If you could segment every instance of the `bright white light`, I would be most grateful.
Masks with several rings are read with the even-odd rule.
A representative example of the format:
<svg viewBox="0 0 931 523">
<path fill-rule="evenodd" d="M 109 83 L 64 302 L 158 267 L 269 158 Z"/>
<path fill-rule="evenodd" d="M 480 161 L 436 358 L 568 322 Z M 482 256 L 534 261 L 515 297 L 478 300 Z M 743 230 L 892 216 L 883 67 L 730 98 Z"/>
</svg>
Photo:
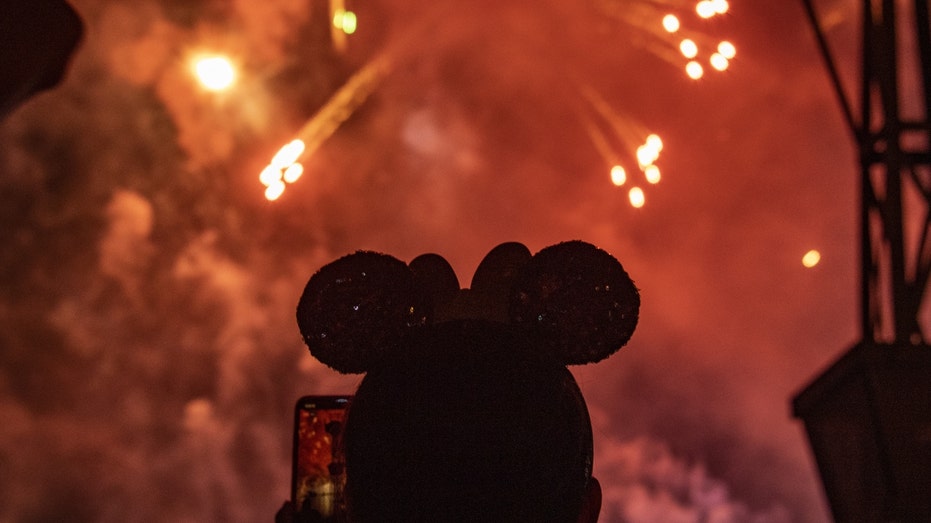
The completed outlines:
<svg viewBox="0 0 931 523">
<path fill-rule="evenodd" d="M 685 70 L 688 76 L 693 79 L 697 80 L 701 78 L 704 74 L 704 70 L 700 63 L 694 61 L 690 61 L 686 66 Z"/>
<path fill-rule="evenodd" d="M 736 48 L 732 42 L 726 41 L 721 41 L 718 45 L 717 49 L 719 53 L 723 56 L 728 59 L 733 59 L 736 54 Z"/>
<path fill-rule="evenodd" d="M 669 33 L 673 33 L 677 32 L 680 28 L 680 21 L 675 15 L 671 14 L 667 14 L 662 20 L 662 24 L 665 30 Z"/>
<path fill-rule="evenodd" d="M 194 65 L 194 70 L 197 78 L 204 88 L 211 91 L 221 91 L 227 89 L 232 86 L 236 78 L 236 72 L 231 61 L 226 57 L 217 55 L 198 59 Z"/>
<path fill-rule="evenodd" d="M 260 173 L 259 178 L 262 184 L 268 187 L 277 182 L 281 181 L 282 177 L 282 173 L 280 169 L 269 165 Z"/>
<path fill-rule="evenodd" d="M 641 208 L 645 203 L 645 196 L 642 189 L 638 187 L 633 187 L 629 192 L 629 198 L 631 205 L 635 208 Z"/>
<path fill-rule="evenodd" d="M 661 174 L 659 168 L 655 165 L 648 165 L 644 170 L 644 174 L 646 179 L 648 183 L 655 184 L 659 182 L 661 178 Z"/>
<path fill-rule="evenodd" d="M 266 186 L 265 197 L 270 201 L 277 200 L 284 192 L 288 184 L 296 182 L 304 173 L 304 166 L 296 161 L 304 153 L 306 146 L 302 140 L 295 139 L 281 148 L 272 159 L 271 163 L 264 168 L 259 176 L 260 181 Z"/>
<path fill-rule="evenodd" d="M 726 57 L 719 53 L 714 53 L 709 59 L 710 65 L 715 69 L 719 71 L 723 71 L 727 69 L 729 65 L 729 61 Z"/>
<path fill-rule="evenodd" d="M 654 150 L 658 152 L 662 151 L 663 147 L 663 143 L 660 137 L 656 134 L 650 134 L 646 140 L 646 145 Z"/>
<path fill-rule="evenodd" d="M 299 179 L 302 175 L 304 171 L 303 165 L 299 163 L 294 163 L 287 168 L 284 172 L 283 177 L 284 181 L 288 183 L 293 183 Z"/>
<path fill-rule="evenodd" d="M 305 149 L 305 144 L 301 139 L 296 139 L 283 146 L 273 158 L 271 162 L 271 166 L 281 169 L 285 169 L 296 162 Z"/>
<path fill-rule="evenodd" d="M 278 180 L 267 187 L 265 192 L 265 196 L 267 200 L 272 201 L 277 200 L 284 192 L 286 187 L 284 181 Z"/>
<path fill-rule="evenodd" d="M 656 158 L 653 150 L 649 147 L 645 145 L 642 145 L 637 148 L 636 152 L 636 156 L 638 161 L 639 166 L 643 167 L 651 164 Z"/>
<path fill-rule="evenodd" d="M 611 177 L 612 183 L 616 186 L 621 186 L 625 184 L 627 179 L 625 169 L 619 165 L 614 165 L 611 170 Z"/>
<path fill-rule="evenodd" d="M 696 11 L 699 16 L 700 17 L 705 19 L 710 18 L 716 14 L 716 10 L 715 3 L 710 0 L 702 0 L 696 4 Z"/>
<path fill-rule="evenodd" d="M 693 40 L 689 39 L 683 39 L 680 43 L 679 47 L 682 54 L 687 58 L 691 59 L 698 55 L 698 46 Z"/>
<path fill-rule="evenodd" d="M 728 0 L 711 0 L 711 4 L 713 5 L 715 13 L 718 14 L 725 14 L 729 9 L 729 4 Z"/>
</svg>

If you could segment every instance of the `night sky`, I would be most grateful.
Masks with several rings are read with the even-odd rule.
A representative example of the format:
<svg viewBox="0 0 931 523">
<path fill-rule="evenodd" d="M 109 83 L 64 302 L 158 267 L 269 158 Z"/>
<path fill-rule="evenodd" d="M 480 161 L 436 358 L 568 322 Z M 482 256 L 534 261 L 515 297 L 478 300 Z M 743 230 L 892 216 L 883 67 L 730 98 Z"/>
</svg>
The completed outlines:
<svg viewBox="0 0 931 523">
<path fill-rule="evenodd" d="M 301 340 L 293 314 L 305 282 L 322 264 L 359 249 L 382 251 L 406 261 L 428 251 L 447 257 L 465 288 L 481 258 L 500 242 L 520 241 L 533 251 L 572 238 L 594 243 L 619 259 L 642 292 L 641 322 L 629 345 L 602 363 L 573 369 L 593 413 L 596 471 L 606 492 L 602 522 L 824 522 L 829 517 L 802 426 L 791 417 L 790 398 L 857 340 L 857 158 L 800 2 L 733 1 L 727 14 L 702 21 L 690 1 L 550 0 L 346 0 L 359 22 L 344 54 L 330 49 L 324 3 L 318 0 L 73 0 L 88 29 L 63 85 L 32 99 L 0 124 L 0 521 L 269 521 L 289 493 L 293 401 L 305 393 L 351 393 L 360 377 L 340 375 L 311 358 Z M 305 174 L 276 201 L 267 201 L 257 174 L 355 72 L 383 55 L 391 58 L 371 93 L 303 163 Z M 672 11 L 703 46 L 729 39 L 738 49 L 728 69 L 694 81 L 685 75 L 677 39 L 663 31 L 659 21 Z M 850 0 L 819 2 L 845 78 L 854 86 L 858 7 Z M 224 52 L 236 61 L 240 79 L 229 91 L 206 92 L 191 74 L 190 61 L 198 52 Z M 644 184 L 631 153 L 649 132 L 663 138 L 659 184 Z M 598 135 L 628 168 L 628 183 L 615 188 Z M 626 194 L 633 184 L 644 188 L 646 204 L 633 209 Z M 822 252 L 821 264 L 807 269 L 800 260 L 810 248 Z"/>
</svg>

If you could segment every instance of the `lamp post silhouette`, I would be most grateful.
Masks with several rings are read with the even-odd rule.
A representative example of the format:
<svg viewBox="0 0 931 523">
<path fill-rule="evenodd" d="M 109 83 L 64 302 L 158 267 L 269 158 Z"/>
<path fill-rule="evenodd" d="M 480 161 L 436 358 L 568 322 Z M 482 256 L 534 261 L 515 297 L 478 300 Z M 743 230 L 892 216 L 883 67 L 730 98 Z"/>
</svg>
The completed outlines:
<svg viewBox="0 0 931 523">
<path fill-rule="evenodd" d="M 931 521 L 931 350 L 921 324 L 929 321 L 926 291 L 931 273 L 931 130 L 931 35 L 928 0 L 861 0 L 862 28 L 859 115 L 855 115 L 839 74 L 813 0 L 802 0 L 847 124 L 859 150 L 860 198 L 860 311 L 862 339 L 792 399 L 793 413 L 805 426 L 834 519 L 839 522 L 894 522 Z"/>
</svg>

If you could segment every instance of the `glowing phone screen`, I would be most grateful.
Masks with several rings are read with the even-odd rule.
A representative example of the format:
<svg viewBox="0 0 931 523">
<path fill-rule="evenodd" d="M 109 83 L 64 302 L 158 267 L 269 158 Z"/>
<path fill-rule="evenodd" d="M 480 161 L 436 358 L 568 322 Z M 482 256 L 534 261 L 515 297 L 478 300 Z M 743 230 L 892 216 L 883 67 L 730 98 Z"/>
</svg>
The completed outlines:
<svg viewBox="0 0 931 523">
<path fill-rule="evenodd" d="M 345 484 L 345 466 L 340 441 L 350 397 L 346 396 L 307 396 L 297 402 L 295 417 L 294 452 L 292 486 L 292 497 L 299 521 L 344 521 L 346 511 L 345 502 L 342 495 Z"/>
</svg>

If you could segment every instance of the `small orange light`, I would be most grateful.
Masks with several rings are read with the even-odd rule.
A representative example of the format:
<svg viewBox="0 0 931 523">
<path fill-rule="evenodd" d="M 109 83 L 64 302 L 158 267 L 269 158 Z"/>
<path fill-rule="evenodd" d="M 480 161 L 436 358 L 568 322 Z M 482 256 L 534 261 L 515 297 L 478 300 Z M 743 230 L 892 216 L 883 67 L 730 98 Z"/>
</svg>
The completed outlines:
<svg viewBox="0 0 931 523">
<path fill-rule="evenodd" d="M 819 251 L 815 250 L 810 250 L 803 256 L 802 260 L 802 264 L 807 268 L 812 268 L 819 264 L 821 260 L 821 255 Z"/>
</svg>

